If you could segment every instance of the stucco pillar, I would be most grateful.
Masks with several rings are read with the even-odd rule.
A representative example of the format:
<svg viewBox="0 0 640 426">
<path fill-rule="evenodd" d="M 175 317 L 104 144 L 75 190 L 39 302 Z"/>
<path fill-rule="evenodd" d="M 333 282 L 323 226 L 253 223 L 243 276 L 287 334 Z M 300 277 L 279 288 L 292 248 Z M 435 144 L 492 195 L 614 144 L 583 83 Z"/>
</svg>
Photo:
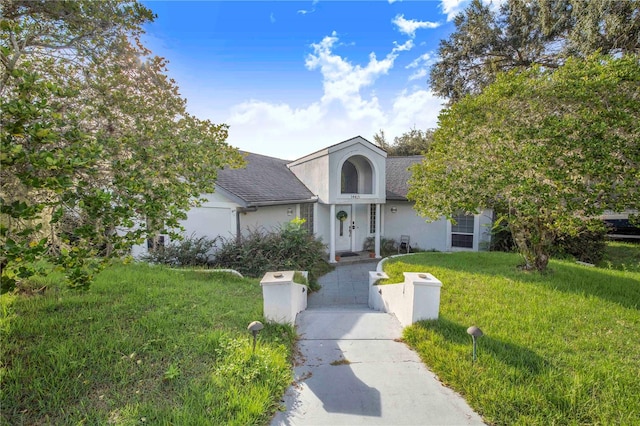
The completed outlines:
<svg viewBox="0 0 640 426">
<path fill-rule="evenodd" d="M 335 241 L 336 225 L 335 227 L 336 219 L 335 220 L 336 213 L 336 209 L 335 204 L 330 204 L 330 213 L 329 217 L 330 225 L 329 230 L 330 228 L 329 249 L 329 263 L 336 263 L 335 256 Z"/>
<path fill-rule="evenodd" d="M 380 250 L 381 228 L 381 208 L 379 203 L 376 203 L 375 222 L 375 258 L 381 258 Z"/>
</svg>

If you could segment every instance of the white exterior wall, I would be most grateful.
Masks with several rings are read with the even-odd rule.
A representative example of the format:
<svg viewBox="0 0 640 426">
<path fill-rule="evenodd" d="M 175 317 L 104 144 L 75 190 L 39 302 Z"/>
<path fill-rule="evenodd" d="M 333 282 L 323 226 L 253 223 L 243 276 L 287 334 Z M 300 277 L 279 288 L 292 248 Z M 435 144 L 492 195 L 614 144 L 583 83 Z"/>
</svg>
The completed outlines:
<svg viewBox="0 0 640 426">
<path fill-rule="evenodd" d="M 295 162 L 289 166 L 290 170 L 305 184 L 314 195 L 317 195 L 320 202 L 326 202 L 329 198 L 329 189 L 327 182 L 329 179 L 329 160 L 326 155 L 312 158 L 305 161 Z"/>
<path fill-rule="evenodd" d="M 330 240 L 330 226 L 328 218 L 330 213 L 330 206 L 326 204 L 317 203 L 315 212 L 316 216 L 314 218 L 315 222 L 316 236 L 322 239 L 322 242 L 326 245 L 328 245 Z"/>
<path fill-rule="evenodd" d="M 481 211 L 479 215 L 477 216 L 479 224 L 478 228 L 479 234 L 479 242 L 478 246 L 476 250 L 484 251 L 488 251 L 490 249 L 492 226 L 493 228 L 493 210 L 489 209 Z"/>
<path fill-rule="evenodd" d="M 382 232 L 383 237 L 389 239 L 394 239 L 396 242 L 400 240 L 401 235 L 410 235 L 410 245 L 425 250 L 449 251 L 448 246 L 447 225 L 448 221 L 441 219 L 431 223 L 427 223 L 425 218 L 418 215 L 413 208 L 413 203 L 402 201 L 390 201 L 384 206 L 382 217 L 383 221 Z M 397 209 L 396 213 L 390 212 L 393 207 Z"/>
<path fill-rule="evenodd" d="M 330 152 L 329 157 L 329 170 L 334 171 L 329 174 L 328 184 L 329 190 L 329 203 L 340 204 L 355 204 L 385 203 L 386 199 L 386 157 L 368 146 L 361 143 L 357 139 L 350 144 Z M 343 163 L 351 157 L 359 155 L 365 157 L 371 162 L 373 177 L 373 194 L 341 194 L 341 172 Z"/>
<path fill-rule="evenodd" d="M 255 229 L 267 231 L 267 232 L 272 231 L 295 219 L 298 210 L 296 204 L 290 204 L 288 205 L 266 206 L 258 207 L 257 211 L 253 212 L 241 213 L 240 218 L 241 234 L 246 235 L 249 230 L 255 230 Z M 291 216 L 287 214 L 289 208 L 292 212 Z"/>
<path fill-rule="evenodd" d="M 184 235 L 188 237 L 192 235 L 199 236 L 205 236 L 212 239 L 220 236 L 224 238 L 230 238 L 235 236 L 236 224 L 235 210 L 238 206 L 223 195 L 218 193 L 204 195 L 207 200 L 201 206 L 189 210 L 187 219 L 180 224 L 185 228 Z"/>
<path fill-rule="evenodd" d="M 235 236 L 236 228 L 235 209 L 239 206 L 221 193 L 212 193 L 202 195 L 206 200 L 201 206 L 190 209 L 187 213 L 187 219 L 180 222 L 181 226 L 186 230 L 181 234 L 187 237 L 200 237 L 204 236 L 208 238 L 213 239 L 219 236 L 226 238 L 231 238 Z M 136 259 L 147 254 L 147 244 L 145 240 L 143 244 L 132 246 L 131 254 Z M 170 238 L 165 235 L 165 245 L 171 244 Z"/>
</svg>

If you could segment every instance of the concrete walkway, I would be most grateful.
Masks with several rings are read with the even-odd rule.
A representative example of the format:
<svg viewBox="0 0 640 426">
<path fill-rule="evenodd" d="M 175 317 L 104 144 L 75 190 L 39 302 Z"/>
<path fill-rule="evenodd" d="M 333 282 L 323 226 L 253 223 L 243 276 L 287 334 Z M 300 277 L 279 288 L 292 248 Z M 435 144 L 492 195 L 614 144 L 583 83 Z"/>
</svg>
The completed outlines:
<svg viewBox="0 0 640 426">
<path fill-rule="evenodd" d="M 481 418 L 473 412 L 461 397 L 441 384 L 434 375 L 422 363 L 416 353 L 400 342 L 402 328 L 394 316 L 370 310 L 367 305 L 368 289 L 368 271 L 375 270 L 376 263 L 338 265 L 335 270 L 321 278 L 322 291 L 310 295 L 307 310 L 299 314 L 296 323 L 300 339 L 298 345 L 299 353 L 294 371 L 296 384 L 288 390 L 285 396 L 286 411 L 276 413 L 271 426 L 288 425 L 462 425 L 483 424 Z"/>
</svg>

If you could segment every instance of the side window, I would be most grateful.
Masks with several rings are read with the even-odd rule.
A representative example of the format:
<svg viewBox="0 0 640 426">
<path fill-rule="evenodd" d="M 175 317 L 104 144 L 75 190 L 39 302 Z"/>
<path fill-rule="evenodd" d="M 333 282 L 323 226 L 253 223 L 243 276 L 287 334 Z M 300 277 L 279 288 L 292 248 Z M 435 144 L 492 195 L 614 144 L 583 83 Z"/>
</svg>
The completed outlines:
<svg viewBox="0 0 640 426">
<path fill-rule="evenodd" d="M 451 230 L 451 246 L 461 248 L 473 248 L 474 228 L 474 224 L 475 216 L 460 214 L 453 217 L 456 224 L 452 223 Z"/>
<path fill-rule="evenodd" d="M 305 220 L 304 226 L 307 230 L 309 234 L 314 234 L 314 205 L 311 203 L 300 204 L 300 217 Z"/>
<path fill-rule="evenodd" d="M 376 230 L 376 204 L 370 204 L 369 209 L 369 233 L 371 234 L 375 234 Z"/>
</svg>

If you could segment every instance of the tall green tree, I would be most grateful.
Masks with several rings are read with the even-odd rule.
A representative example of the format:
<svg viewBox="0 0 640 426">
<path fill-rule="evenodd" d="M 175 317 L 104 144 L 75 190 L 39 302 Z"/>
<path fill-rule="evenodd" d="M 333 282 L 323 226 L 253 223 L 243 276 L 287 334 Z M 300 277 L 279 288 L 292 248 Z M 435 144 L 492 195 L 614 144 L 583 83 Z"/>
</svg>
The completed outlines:
<svg viewBox="0 0 640 426">
<path fill-rule="evenodd" d="M 613 54 L 640 53 L 640 1 L 633 0 L 507 0 L 496 13 L 480 0 L 473 0 L 471 4 L 454 19 L 456 30 L 446 39 L 441 41 L 438 51 L 439 60 L 432 67 L 430 75 L 430 88 L 437 94 L 454 102 L 469 94 L 476 94 L 494 81 L 498 73 L 514 69 L 523 70 L 537 65 L 549 68 L 558 68 L 570 56 L 584 57 L 597 51 L 603 54 Z"/>
<path fill-rule="evenodd" d="M 201 193 L 213 191 L 217 170 L 224 166 L 240 164 L 242 160 L 237 151 L 226 144 L 227 127 L 196 118 L 186 113 L 186 101 L 180 97 L 176 83 L 166 76 L 166 61 L 153 55 L 141 44 L 142 25 L 155 18 L 151 11 L 135 1 L 27 1 L 1 0 L 2 16 L 0 23 L 0 109 L 0 222 L 2 286 L 5 290 L 37 272 L 33 266 L 35 260 L 46 259 L 64 269 L 72 287 L 86 287 L 108 258 L 122 254 L 134 243 L 155 235 L 163 229 L 176 227 L 189 208 L 197 203 Z"/>
<path fill-rule="evenodd" d="M 480 94 L 466 97 L 441 112 L 432 147 L 422 163 L 414 166 L 408 197 L 415 201 L 416 210 L 433 221 L 443 214 L 450 218 L 458 212 L 474 212 L 483 207 L 493 208 L 507 216 L 508 224 L 527 269 L 546 270 L 551 246 L 557 232 L 574 233 L 585 220 L 600 215 L 606 210 L 640 209 L 640 68 L 640 57 L 636 55 L 617 57 L 594 55 L 584 59 L 571 58 L 556 70 L 535 66 L 523 72 L 512 71 L 501 75 Z"/>
<path fill-rule="evenodd" d="M 383 130 L 382 130 L 374 135 L 374 141 L 377 145 L 386 150 L 389 156 L 403 156 L 422 155 L 428 150 L 433 138 L 434 129 L 428 129 L 424 131 L 414 128 L 409 131 L 404 133 L 400 136 L 396 136 L 393 143 L 391 144 L 387 142 Z"/>
</svg>

